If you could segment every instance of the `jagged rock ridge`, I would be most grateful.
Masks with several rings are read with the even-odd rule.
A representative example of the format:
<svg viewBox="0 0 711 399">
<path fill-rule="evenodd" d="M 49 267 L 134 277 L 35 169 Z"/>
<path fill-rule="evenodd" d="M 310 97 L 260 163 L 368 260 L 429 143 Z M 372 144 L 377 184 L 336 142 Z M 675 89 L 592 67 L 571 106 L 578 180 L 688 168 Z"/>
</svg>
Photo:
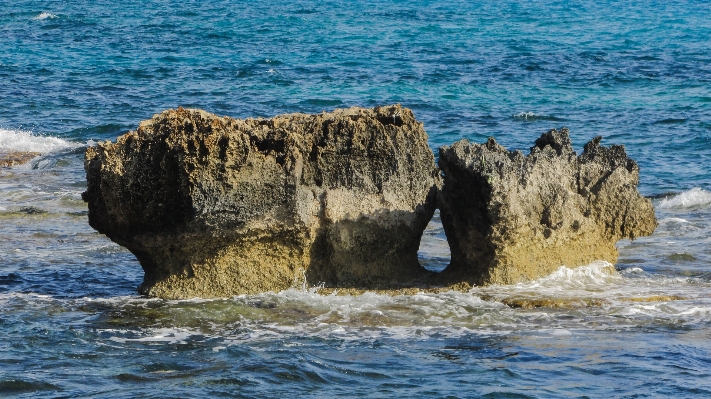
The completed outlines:
<svg viewBox="0 0 711 399">
<path fill-rule="evenodd" d="M 623 238 L 634 238 L 652 234 L 657 224 L 652 203 L 637 192 L 639 166 L 626 155 L 623 146 L 602 147 L 599 136 L 585 145 L 583 153 L 578 157 L 571 145 L 568 129 L 545 132 L 536 142 L 527 156 L 520 151 L 509 151 L 490 138 L 486 144 L 471 144 L 466 139 L 439 149 L 439 164 L 444 176 L 443 188 L 439 196 L 439 206 L 443 224 L 451 250 L 451 263 L 443 273 L 442 281 L 475 284 L 510 284 L 542 277 L 564 265 L 571 267 L 586 265 L 596 260 L 616 261 L 618 254 L 614 243 Z"/>
</svg>

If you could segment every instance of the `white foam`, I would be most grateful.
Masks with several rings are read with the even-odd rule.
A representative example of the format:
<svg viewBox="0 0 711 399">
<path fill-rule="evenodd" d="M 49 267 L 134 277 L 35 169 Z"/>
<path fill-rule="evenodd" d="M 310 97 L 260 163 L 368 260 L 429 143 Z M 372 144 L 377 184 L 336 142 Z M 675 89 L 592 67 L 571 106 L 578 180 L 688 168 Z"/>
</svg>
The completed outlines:
<svg viewBox="0 0 711 399">
<path fill-rule="evenodd" d="M 0 128 L 0 152 L 35 152 L 44 154 L 58 151 L 70 148 L 77 148 L 79 144 L 70 142 L 59 138 L 48 136 L 37 136 L 32 134 L 32 132 L 23 130 L 12 130 Z"/>
<path fill-rule="evenodd" d="M 688 223 L 688 220 L 681 218 L 673 217 L 669 217 L 671 218 L 666 218 L 659 220 L 660 225 L 661 224 L 672 223 Z"/>
<path fill-rule="evenodd" d="M 570 289 L 577 289 L 590 287 L 605 286 L 612 280 L 616 280 L 620 278 L 618 274 L 614 271 L 614 267 L 611 263 L 604 261 L 595 261 L 588 265 L 571 269 L 565 266 L 558 267 L 559 269 L 547 276 L 530 282 L 516 284 L 511 288 L 520 289 L 540 289 L 544 288 L 565 290 Z"/>
<path fill-rule="evenodd" d="M 674 196 L 672 197 L 664 199 L 656 206 L 661 209 L 686 208 L 698 207 L 711 205 L 711 192 L 698 188 L 694 188 L 690 190 Z"/>
<path fill-rule="evenodd" d="M 58 16 L 57 15 L 46 12 L 43 12 L 41 13 L 32 19 L 37 20 L 41 20 L 58 18 Z"/>
<path fill-rule="evenodd" d="M 186 329 L 176 328 L 149 328 L 143 331 L 144 336 L 135 338 L 130 338 L 118 336 L 109 337 L 109 340 L 120 343 L 133 342 L 148 342 L 174 344 L 185 344 L 187 340 L 197 333 L 197 332 Z M 99 332 L 114 333 L 122 333 L 122 330 L 104 329 Z"/>
<path fill-rule="evenodd" d="M 512 116 L 515 118 L 526 119 L 533 119 L 538 117 L 538 115 L 533 112 L 521 112 Z"/>
</svg>

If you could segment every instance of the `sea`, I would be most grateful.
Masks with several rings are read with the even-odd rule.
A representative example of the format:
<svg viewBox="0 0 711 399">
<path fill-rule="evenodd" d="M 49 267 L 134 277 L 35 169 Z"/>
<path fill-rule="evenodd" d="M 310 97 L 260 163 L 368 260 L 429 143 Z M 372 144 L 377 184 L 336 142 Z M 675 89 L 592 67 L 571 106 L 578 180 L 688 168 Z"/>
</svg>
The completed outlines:
<svg viewBox="0 0 711 399">
<path fill-rule="evenodd" d="M 590 398 L 711 398 L 711 3 L 707 1 L 559 1 L 302 0 L 290 1 L 58 1 L 0 0 L 0 152 L 39 152 L 28 164 L 0 169 L 0 397 L 35 398 Z M 361 295 L 319 294 L 315 286 L 219 299 L 162 300 L 137 294 L 144 273 L 133 255 L 88 226 L 83 159 L 85 149 L 136 128 L 138 123 L 167 108 L 192 107 L 237 118 L 266 117 L 293 112 L 314 113 L 352 106 L 371 107 L 395 103 L 411 108 L 424 124 L 432 151 L 461 139 L 481 143 L 491 136 L 507 148 L 527 151 L 544 131 L 568 126 L 576 150 L 599 134 L 603 145 L 621 144 L 640 167 L 639 191 L 652 201 L 660 224 L 652 236 L 618 242 L 620 257 L 613 270 L 602 261 L 573 269 L 562 265 L 555 273 L 524 284 L 475 287 L 471 291 L 390 295 L 369 292 Z M 423 235 L 419 254 L 422 265 L 434 271 L 445 269 L 451 255 L 437 214 Z"/>
</svg>

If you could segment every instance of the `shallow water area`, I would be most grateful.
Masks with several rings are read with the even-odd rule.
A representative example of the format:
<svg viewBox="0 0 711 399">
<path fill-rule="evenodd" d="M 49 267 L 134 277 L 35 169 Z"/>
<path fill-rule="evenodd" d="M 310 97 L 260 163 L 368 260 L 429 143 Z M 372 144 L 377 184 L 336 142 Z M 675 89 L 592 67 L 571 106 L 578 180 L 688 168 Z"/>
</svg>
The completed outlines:
<svg viewBox="0 0 711 399">
<path fill-rule="evenodd" d="M 370 397 L 504 397 L 529 398 L 610 397 L 711 397 L 711 170 L 711 61 L 709 4 L 695 0 L 679 6 L 665 3 L 488 2 L 280 3 L 98 1 L 91 4 L 17 1 L 0 8 L 0 153 L 37 153 L 26 164 L 0 168 L 0 397 Z M 163 109 L 185 105 L 239 118 L 295 112 L 314 113 L 352 105 L 373 106 L 399 102 L 424 122 L 433 149 L 463 138 L 483 143 L 489 135 L 508 148 L 526 149 L 547 129 L 569 126 L 576 150 L 600 133 L 604 145 L 622 144 L 640 166 L 640 192 L 651 197 L 660 224 L 653 236 L 618 243 L 620 258 L 615 266 L 599 262 L 571 270 L 565 267 L 542 279 L 510 286 L 476 287 L 469 291 L 411 294 L 320 295 L 317 286 L 224 299 L 171 301 L 141 297 L 135 292 L 143 273 L 133 255 L 90 228 L 81 194 L 85 187 L 83 151 L 98 140 L 112 140 Z M 437 272 L 446 267 L 450 255 L 441 223 L 436 215 L 422 237 L 420 263 Z"/>
</svg>

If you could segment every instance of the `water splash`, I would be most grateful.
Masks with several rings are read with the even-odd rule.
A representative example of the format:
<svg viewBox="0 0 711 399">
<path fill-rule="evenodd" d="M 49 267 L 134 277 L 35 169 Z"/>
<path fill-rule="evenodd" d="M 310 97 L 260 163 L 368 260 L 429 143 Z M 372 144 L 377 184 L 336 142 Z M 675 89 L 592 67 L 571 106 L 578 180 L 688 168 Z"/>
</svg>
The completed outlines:
<svg viewBox="0 0 711 399">
<path fill-rule="evenodd" d="M 24 130 L 13 130 L 0 128 L 0 152 L 32 152 L 44 154 L 72 148 L 76 148 L 80 146 L 78 143 L 73 143 L 59 138 L 48 136 L 41 136 L 33 135 L 32 132 Z"/>
<path fill-rule="evenodd" d="M 656 207 L 660 209 L 671 209 L 690 208 L 703 207 L 711 205 L 711 192 L 698 188 L 693 188 L 693 189 L 679 194 L 672 197 L 663 199 Z"/>
</svg>

